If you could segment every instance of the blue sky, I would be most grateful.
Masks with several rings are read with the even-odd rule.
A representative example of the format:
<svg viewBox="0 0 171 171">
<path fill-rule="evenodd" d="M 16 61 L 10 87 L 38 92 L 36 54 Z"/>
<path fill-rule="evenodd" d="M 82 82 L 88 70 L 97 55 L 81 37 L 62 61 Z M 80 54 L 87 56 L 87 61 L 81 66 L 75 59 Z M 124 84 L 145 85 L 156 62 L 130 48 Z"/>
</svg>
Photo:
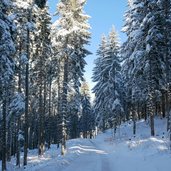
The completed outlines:
<svg viewBox="0 0 171 171">
<path fill-rule="evenodd" d="M 119 34 L 121 42 L 125 42 L 126 37 L 121 31 L 122 27 L 124 24 L 123 20 L 124 18 L 123 16 L 126 10 L 127 2 L 127 0 L 87 0 L 87 3 L 85 7 L 85 13 L 91 17 L 89 21 L 90 24 L 92 29 L 91 28 L 92 38 L 90 43 L 89 49 L 93 54 L 87 57 L 86 59 L 87 63 L 85 76 L 86 80 L 90 85 L 90 88 L 93 88 L 93 84 L 91 80 L 92 74 L 92 70 L 94 66 L 94 59 L 97 58 L 96 53 L 96 51 L 100 42 L 101 36 L 103 34 L 107 35 L 111 29 L 113 24 Z M 58 1 L 59 0 L 48 0 L 48 3 L 50 7 L 50 13 L 54 13 L 56 9 L 56 5 Z"/>
</svg>

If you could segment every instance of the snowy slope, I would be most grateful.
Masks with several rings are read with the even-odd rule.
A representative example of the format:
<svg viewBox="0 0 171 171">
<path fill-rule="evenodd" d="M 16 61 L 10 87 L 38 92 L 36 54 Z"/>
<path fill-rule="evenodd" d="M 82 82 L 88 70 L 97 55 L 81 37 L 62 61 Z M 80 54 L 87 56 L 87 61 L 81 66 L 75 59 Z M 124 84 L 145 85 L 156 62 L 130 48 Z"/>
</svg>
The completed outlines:
<svg viewBox="0 0 171 171">
<path fill-rule="evenodd" d="M 168 146 L 168 138 L 164 135 L 166 135 L 166 121 L 164 120 L 157 119 L 156 121 L 155 119 L 156 126 L 155 124 L 156 130 L 156 137 L 150 137 L 150 130 L 149 125 L 144 122 L 145 121 L 140 121 L 137 125 L 137 135 L 139 136 L 134 137 L 132 133 L 132 125 L 127 124 L 123 124 L 120 129 L 120 131 L 118 131 L 116 136 L 115 141 L 110 141 L 111 139 L 107 138 L 111 136 L 110 130 L 108 133 L 99 136 L 97 141 L 100 143 L 100 139 L 104 138 L 111 145 L 106 145 L 106 143 L 100 144 L 100 147 L 105 150 L 108 154 L 109 163 L 112 164 L 109 171 L 170 171 L 171 155 Z"/>
<path fill-rule="evenodd" d="M 29 152 L 29 156 L 28 165 L 24 170 L 29 171 L 58 171 L 56 170 L 65 171 L 170 171 L 171 155 L 169 148 L 169 144 L 167 135 L 166 130 L 166 120 L 162 120 L 158 118 L 155 121 L 156 133 L 156 137 L 150 137 L 150 129 L 148 124 L 142 120 L 137 123 L 137 135 L 135 138 L 132 134 L 132 124 L 126 123 L 122 125 L 118 129 L 115 138 L 112 134 L 112 130 L 109 130 L 104 133 L 100 133 L 97 138 L 92 140 L 86 139 L 81 139 L 71 140 L 67 142 L 68 150 L 67 154 L 64 157 L 60 156 L 60 151 L 56 149 L 54 144 L 51 149 L 45 153 L 43 157 L 37 157 L 37 151 L 35 150 Z M 18 169 L 13 166 L 14 159 L 10 165 L 8 162 L 8 167 L 10 171 L 19 170 L 23 170 L 23 168 Z"/>
</svg>

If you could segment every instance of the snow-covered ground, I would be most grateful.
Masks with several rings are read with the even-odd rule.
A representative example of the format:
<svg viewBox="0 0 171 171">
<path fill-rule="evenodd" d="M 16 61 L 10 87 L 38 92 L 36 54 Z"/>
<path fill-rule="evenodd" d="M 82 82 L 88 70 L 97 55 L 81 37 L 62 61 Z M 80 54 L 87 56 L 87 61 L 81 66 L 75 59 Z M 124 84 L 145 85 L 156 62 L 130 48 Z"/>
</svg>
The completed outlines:
<svg viewBox="0 0 171 171">
<path fill-rule="evenodd" d="M 166 120 L 157 119 L 155 120 L 156 136 L 154 137 L 150 137 L 150 131 L 149 124 L 142 120 L 137 123 L 137 135 L 135 138 L 132 134 L 132 124 L 126 123 L 121 126 L 117 131 L 115 138 L 112 134 L 112 130 L 109 130 L 104 133 L 100 133 L 96 138 L 91 140 L 87 139 L 81 139 L 71 140 L 67 142 L 67 153 L 63 158 L 60 154 L 60 150 L 59 152 L 54 144 L 49 151 L 46 151 L 43 157 L 37 157 L 37 149 L 29 152 L 28 165 L 24 170 L 22 167 L 19 169 L 14 167 L 13 163 L 15 163 L 14 159 L 8 165 L 9 171 L 17 171 L 21 170 L 32 171 L 58 171 L 56 170 L 65 171 L 170 171 L 171 161 L 171 152 L 169 148 L 169 144 L 167 135 L 166 130 Z"/>
</svg>

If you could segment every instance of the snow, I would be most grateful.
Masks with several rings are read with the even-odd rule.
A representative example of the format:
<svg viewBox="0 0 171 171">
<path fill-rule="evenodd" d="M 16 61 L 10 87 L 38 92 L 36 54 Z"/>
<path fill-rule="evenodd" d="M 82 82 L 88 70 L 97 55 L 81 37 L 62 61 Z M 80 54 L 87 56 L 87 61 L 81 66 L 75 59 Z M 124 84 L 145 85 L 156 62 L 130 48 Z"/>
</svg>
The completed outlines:
<svg viewBox="0 0 171 171">
<path fill-rule="evenodd" d="M 151 49 L 151 47 L 148 43 L 146 46 L 146 51 L 149 53 Z"/>
<path fill-rule="evenodd" d="M 114 110 L 117 106 L 121 106 L 120 101 L 119 99 L 115 99 L 113 103 L 112 110 Z"/>
<path fill-rule="evenodd" d="M 28 9 L 30 6 L 29 2 L 27 1 L 24 2 L 23 0 L 18 0 L 13 4 L 15 5 L 19 8 Z"/>
<path fill-rule="evenodd" d="M 109 130 L 104 133 L 100 133 L 96 138 L 91 140 L 87 139 L 81 139 L 69 140 L 67 143 L 67 152 L 65 156 L 60 156 L 60 150 L 55 147 L 57 146 L 52 145 L 51 149 L 46 151 L 44 155 L 40 157 L 37 156 L 37 150 L 29 151 L 28 166 L 23 170 L 30 171 L 54 171 L 58 170 L 63 171 L 146 171 L 170 171 L 171 156 L 169 147 L 168 136 L 166 130 L 166 119 L 155 118 L 155 126 L 156 136 L 152 137 L 150 135 L 150 129 L 149 125 L 147 121 L 142 120 L 137 123 L 137 135 L 133 136 L 132 126 L 132 122 L 125 123 L 120 126 L 117 130 L 116 135 L 113 135 L 113 130 Z M 18 169 L 13 167 L 14 159 L 8 165 L 9 171 L 19 171 L 24 169 L 22 168 Z"/>
<path fill-rule="evenodd" d="M 19 130 L 18 141 L 24 141 L 24 135 L 23 137 L 22 132 L 23 131 Z"/>
</svg>

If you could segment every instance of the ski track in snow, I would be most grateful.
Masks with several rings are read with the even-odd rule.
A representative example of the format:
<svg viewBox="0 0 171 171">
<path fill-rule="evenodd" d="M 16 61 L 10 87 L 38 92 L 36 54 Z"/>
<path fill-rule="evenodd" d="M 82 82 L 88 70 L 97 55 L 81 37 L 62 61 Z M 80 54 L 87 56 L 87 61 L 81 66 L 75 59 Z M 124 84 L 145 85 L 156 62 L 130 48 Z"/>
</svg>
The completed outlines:
<svg viewBox="0 0 171 171">
<path fill-rule="evenodd" d="M 111 164 L 109 162 L 108 155 L 109 154 L 105 152 L 106 154 L 102 156 L 100 156 L 101 158 L 100 162 L 101 160 L 101 171 L 112 171 L 110 167 Z M 90 139 L 90 141 L 93 145 L 95 148 L 99 148 L 99 145 L 98 145 L 92 141 Z"/>
<path fill-rule="evenodd" d="M 62 171 L 73 171 L 71 170 L 78 171 L 112 171 L 109 166 L 110 166 L 108 158 L 106 152 L 100 149 L 99 148 L 97 144 L 92 141 L 90 141 L 90 145 L 93 145 L 91 146 L 80 146 L 80 149 L 83 151 L 81 155 L 73 161 L 67 166 L 60 169 Z M 43 167 L 36 170 L 37 171 L 56 171 L 57 167 L 58 167 L 57 164 L 56 165 L 54 161 Z M 70 149 L 75 148 L 75 149 L 78 148 L 79 150 L 79 147 L 73 147 Z"/>
</svg>

